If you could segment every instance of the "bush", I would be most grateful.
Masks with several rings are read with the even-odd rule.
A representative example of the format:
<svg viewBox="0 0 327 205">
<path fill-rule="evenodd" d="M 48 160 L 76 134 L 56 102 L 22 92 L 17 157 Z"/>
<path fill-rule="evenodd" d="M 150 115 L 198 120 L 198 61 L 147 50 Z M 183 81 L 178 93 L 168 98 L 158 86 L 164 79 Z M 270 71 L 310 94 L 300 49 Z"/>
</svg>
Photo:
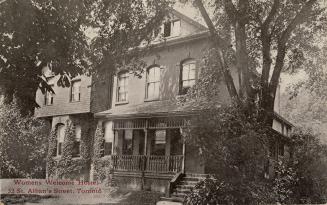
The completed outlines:
<svg viewBox="0 0 327 205">
<path fill-rule="evenodd" d="M 47 141 L 49 127 L 44 121 L 34 118 L 31 114 L 23 116 L 20 112 L 20 110 L 15 102 L 8 105 L 4 104 L 0 104 L 0 165 L 1 169 L 0 174 L 1 178 L 25 178 L 29 177 L 38 178 L 44 178 L 45 176 Z"/>
<path fill-rule="evenodd" d="M 266 188 L 270 185 L 263 183 L 248 182 L 233 183 L 224 181 L 219 179 L 215 177 L 210 177 L 198 183 L 190 194 L 186 198 L 186 203 L 189 205 L 200 205 L 205 204 L 205 205 L 228 204 L 252 204 L 269 203 L 273 202 L 275 197 L 269 188 Z"/>
</svg>

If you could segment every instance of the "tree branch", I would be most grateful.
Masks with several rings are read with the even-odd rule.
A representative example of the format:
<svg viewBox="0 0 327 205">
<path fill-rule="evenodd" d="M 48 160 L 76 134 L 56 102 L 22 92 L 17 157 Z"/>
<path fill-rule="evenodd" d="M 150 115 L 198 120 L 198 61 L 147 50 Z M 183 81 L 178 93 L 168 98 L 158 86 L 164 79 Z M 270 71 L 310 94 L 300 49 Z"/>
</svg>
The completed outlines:
<svg viewBox="0 0 327 205">
<path fill-rule="evenodd" d="M 232 1 L 233 0 L 224 0 L 224 6 L 227 14 L 230 20 L 231 19 L 234 25 L 234 22 L 235 24 L 237 18 L 238 12 Z"/>
<path fill-rule="evenodd" d="M 306 16 L 311 9 L 312 5 L 318 1 L 316 0 L 308 0 L 302 8 L 296 15 L 290 23 L 282 33 L 279 39 L 278 38 L 277 49 L 278 47 L 276 61 L 273 73 L 270 81 L 269 86 L 270 95 L 272 95 L 274 99 L 277 88 L 280 76 L 280 74 L 284 65 L 284 60 L 286 53 L 287 48 L 286 44 L 289 39 L 291 34 L 295 28 L 306 20 Z"/>
<path fill-rule="evenodd" d="M 221 48 L 224 47 L 226 48 L 226 43 L 218 34 L 206 10 L 203 5 L 202 1 L 200 0 L 194 0 L 194 3 L 199 10 L 207 25 L 209 29 L 212 38 L 215 44 L 215 48 L 217 49 L 217 53 L 219 58 L 220 66 L 220 68 L 224 76 L 224 80 L 226 84 L 229 93 L 232 99 L 238 104 L 240 103 L 240 102 L 235 86 L 233 79 L 231 75 L 224 57 L 223 52 Z"/>
<path fill-rule="evenodd" d="M 274 2 L 272 6 L 271 10 L 267 17 L 264 21 L 263 23 L 263 27 L 267 28 L 268 30 L 269 26 L 269 25 L 272 21 L 277 13 L 280 3 L 280 0 L 274 0 Z"/>
</svg>

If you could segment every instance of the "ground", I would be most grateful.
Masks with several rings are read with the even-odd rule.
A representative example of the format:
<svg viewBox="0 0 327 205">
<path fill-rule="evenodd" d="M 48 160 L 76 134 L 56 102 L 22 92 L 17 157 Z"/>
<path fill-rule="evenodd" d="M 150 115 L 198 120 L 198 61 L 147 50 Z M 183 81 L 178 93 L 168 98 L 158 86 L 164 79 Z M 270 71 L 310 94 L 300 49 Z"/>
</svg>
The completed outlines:
<svg viewBox="0 0 327 205">
<path fill-rule="evenodd" d="M 1 202 L 7 205 L 15 204 L 30 205 L 38 205 L 42 204 L 47 205 L 67 205 L 84 204 L 107 205 L 113 204 L 118 205 L 154 205 L 160 198 L 163 194 L 157 192 L 145 191 L 132 191 L 116 190 L 111 196 L 105 200 L 101 200 L 101 202 L 98 200 L 86 201 L 88 200 L 82 201 L 77 201 L 78 199 L 70 200 L 66 198 L 59 198 L 34 196 L 28 195 L 30 196 L 20 196 L 16 195 L 4 196 L 1 197 Z"/>
</svg>

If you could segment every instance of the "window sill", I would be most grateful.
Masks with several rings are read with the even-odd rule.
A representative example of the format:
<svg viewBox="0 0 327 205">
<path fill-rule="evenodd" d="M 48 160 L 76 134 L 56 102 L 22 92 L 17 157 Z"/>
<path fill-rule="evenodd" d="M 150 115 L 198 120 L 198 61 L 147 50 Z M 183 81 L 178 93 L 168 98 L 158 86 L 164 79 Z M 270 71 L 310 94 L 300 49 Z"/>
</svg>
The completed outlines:
<svg viewBox="0 0 327 205">
<path fill-rule="evenodd" d="M 53 106 L 53 104 L 46 104 L 48 105 L 44 105 L 47 106 Z"/>
<path fill-rule="evenodd" d="M 101 159 L 107 159 L 111 158 L 112 155 L 104 155 L 106 156 L 102 156 Z"/>
<path fill-rule="evenodd" d="M 82 101 L 80 100 L 78 101 L 70 101 L 70 103 L 77 103 Z"/>
<path fill-rule="evenodd" d="M 130 102 L 128 101 L 118 101 L 120 102 L 115 102 L 115 105 L 121 105 L 128 104 Z"/>
<path fill-rule="evenodd" d="M 73 155 L 72 160 L 79 160 L 83 158 L 80 156 L 76 156 L 74 157 Z"/>
<path fill-rule="evenodd" d="M 53 159 L 57 161 L 61 159 L 61 155 L 59 156 L 54 156 Z"/>
<path fill-rule="evenodd" d="M 148 102 L 157 101 L 161 100 L 158 98 L 153 98 L 151 99 L 144 99 L 144 102 Z"/>
</svg>

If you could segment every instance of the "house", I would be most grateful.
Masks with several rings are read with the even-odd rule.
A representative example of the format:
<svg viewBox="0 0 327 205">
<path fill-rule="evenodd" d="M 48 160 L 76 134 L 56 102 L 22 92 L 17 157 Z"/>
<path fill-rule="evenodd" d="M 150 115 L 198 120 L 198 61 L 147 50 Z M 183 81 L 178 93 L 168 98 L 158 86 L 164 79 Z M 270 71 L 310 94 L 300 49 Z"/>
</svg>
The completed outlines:
<svg viewBox="0 0 327 205">
<path fill-rule="evenodd" d="M 44 95 L 38 91 L 37 98 L 38 102 L 43 102 L 44 106 L 36 110 L 36 116 L 49 119 L 52 125 L 52 133 L 50 137 L 53 144 L 48 156 L 51 162 L 48 168 L 48 177 L 61 177 L 65 174 L 75 173 L 74 177 L 78 176 L 88 180 L 101 180 L 113 173 L 115 183 L 130 189 L 149 189 L 170 194 L 179 182 L 186 179 L 184 174 L 190 178 L 203 178 L 207 172 L 206 167 L 196 149 L 185 144 L 184 137 L 188 119 L 200 112 L 200 108 L 189 106 L 180 106 L 176 99 L 186 93 L 198 80 L 205 51 L 211 46 L 208 30 L 202 25 L 188 17 L 172 9 L 170 18 L 162 26 L 161 34 L 165 40 L 156 39 L 153 43 L 153 52 L 143 58 L 147 65 L 144 69 L 144 75 L 140 78 L 123 69 L 116 72 L 114 76 L 108 75 L 102 83 L 93 78 L 82 76 L 71 79 L 71 88 L 59 88 L 55 83 L 58 77 L 54 76 L 49 78 L 50 85 L 53 81 L 53 88 L 56 94 L 48 93 Z M 288 136 L 291 129 L 292 124 L 283 119 L 280 115 L 276 114 L 273 128 L 282 136 Z M 222 85 L 219 97 L 222 103 L 229 103 L 227 89 Z M 61 161 L 69 159 L 78 165 L 69 169 L 61 166 Z M 275 147 L 277 156 L 284 156 L 284 143 L 277 143 Z M 183 194 L 175 190 L 178 197 Z M 69 139 L 75 142 L 69 144 Z M 235 71 L 231 74 L 236 75 Z M 71 150 L 66 148 L 70 146 Z"/>
</svg>

